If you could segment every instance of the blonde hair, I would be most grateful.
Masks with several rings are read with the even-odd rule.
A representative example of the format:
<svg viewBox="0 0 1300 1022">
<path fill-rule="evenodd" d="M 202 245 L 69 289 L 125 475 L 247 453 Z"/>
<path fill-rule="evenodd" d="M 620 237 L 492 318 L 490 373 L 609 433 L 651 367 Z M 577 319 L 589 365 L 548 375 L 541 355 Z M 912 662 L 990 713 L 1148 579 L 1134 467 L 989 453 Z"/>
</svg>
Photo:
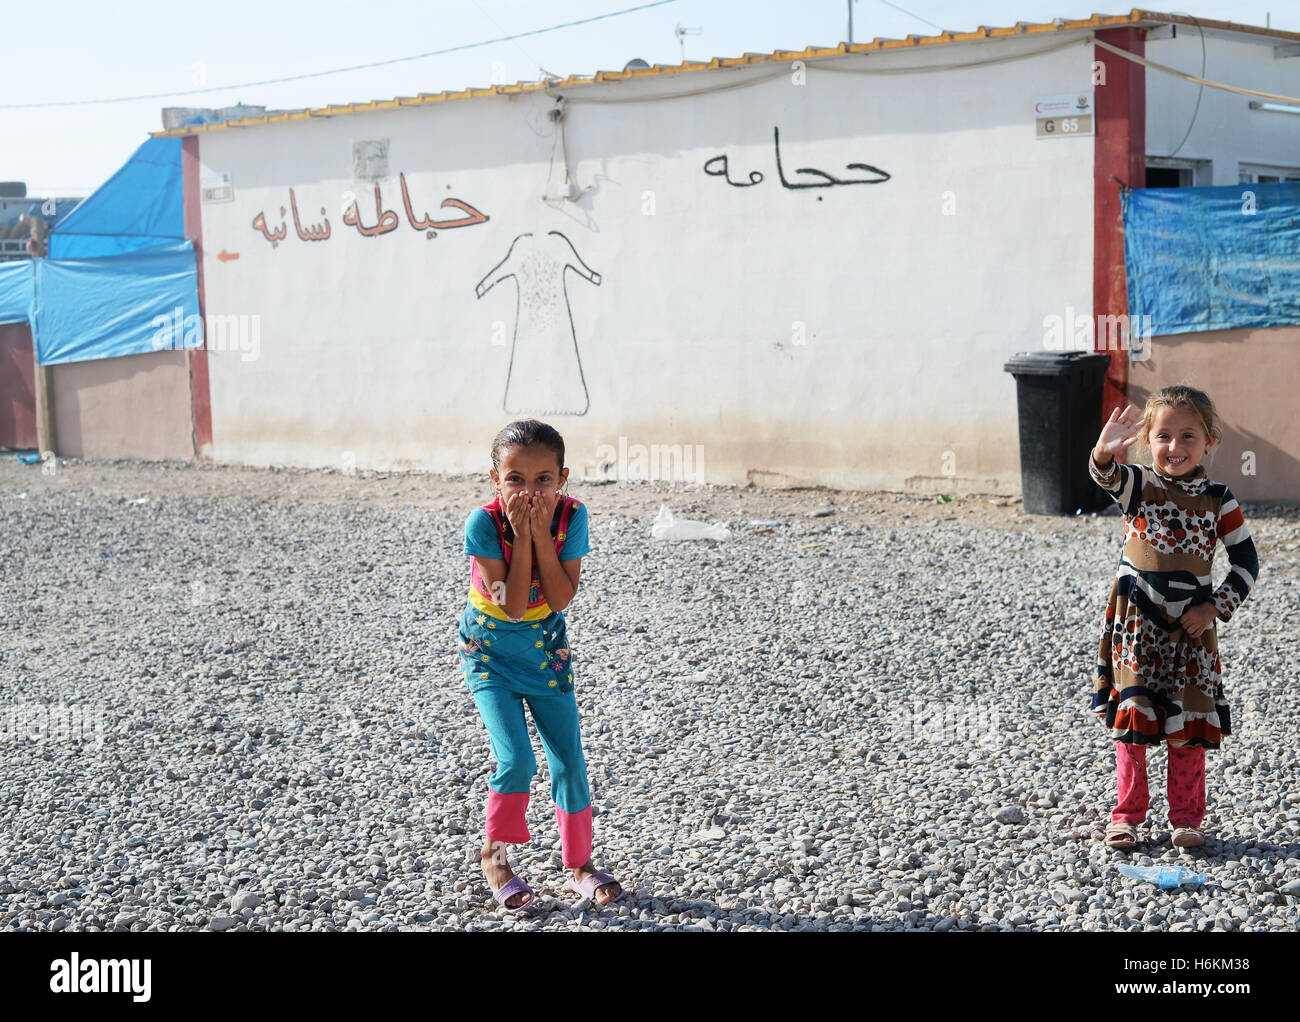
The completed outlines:
<svg viewBox="0 0 1300 1022">
<path fill-rule="evenodd" d="M 1148 437 L 1157 410 L 1161 408 L 1174 408 L 1192 411 L 1199 417 L 1207 438 L 1216 446 L 1222 441 L 1223 435 L 1220 416 L 1211 399 L 1205 392 L 1185 384 L 1178 384 L 1160 388 L 1149 395 L 1144 408 L 1142 424 L 1139 433 L 1139 445 L 1150 454 Z"/>
</svg>

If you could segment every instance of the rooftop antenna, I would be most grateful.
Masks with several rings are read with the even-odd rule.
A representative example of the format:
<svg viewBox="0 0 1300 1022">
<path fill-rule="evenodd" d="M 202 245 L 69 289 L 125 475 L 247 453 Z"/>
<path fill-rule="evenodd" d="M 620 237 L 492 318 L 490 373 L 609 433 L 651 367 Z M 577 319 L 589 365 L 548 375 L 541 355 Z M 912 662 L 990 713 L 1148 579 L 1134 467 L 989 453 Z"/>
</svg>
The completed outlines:
<svg viewBox="0 0 1300 1022">
<path fill-rule="evenodd" d="M 853 18 L 853 5 L 856 0 L 847 0 L 848 16 L 848 44 L 852 46 L 854 41 Z"/>
<path fill-rule="evenodd" d="M 686 27 L 678 23 L 675 27 L 674 32 L 678 39 L 681 50 L 681 61 L 685 64 L 684 47 L 684 38 L 688 35 L 698 35 L 702 34 L 702 26 Z"/>
</svg>

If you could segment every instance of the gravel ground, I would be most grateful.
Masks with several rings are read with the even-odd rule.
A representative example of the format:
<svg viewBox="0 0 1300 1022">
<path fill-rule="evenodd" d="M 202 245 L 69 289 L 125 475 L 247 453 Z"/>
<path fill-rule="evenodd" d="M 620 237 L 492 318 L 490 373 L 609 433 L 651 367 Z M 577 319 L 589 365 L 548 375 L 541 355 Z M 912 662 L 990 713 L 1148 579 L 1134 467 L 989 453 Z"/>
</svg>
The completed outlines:
<svg viewBox="0 0 1300 1022">
<path fill-rule="evenodd" d="M 1102 613 L 1120 547 L 1116 517 L 1026 517 L 1013 502 L 651 484 L 569 486 L 592 509 L 592 551 L 568 619 L 595 812 L 596 864 L 618 876 L 633 896 L 606 908 L 567 896 L 542 750 L 529 813 L 533 843 L 513 849 L 512 864 L 538 891 L 537 908 L 520 918 L 494 907 L 477 863 L 491 758 L 486 735 L 455 664 L 455 629 L 469 581 L 460 535 L 466 512 L 491 496 L 485 479 L 64 460 L 52 474 L 0 457 L 0 587 L 8 625 L 0 635 L 0 929 L 11 930 L 773 929 L 1296 930 L 1300 922 L 1300 804 L 1295 793 L 1300 517 L 1294 509 L 1245 507 L 1264 565 L 1260 586 L 1220 636 L 1235 733 L 1209 758 L 1207 848 L 1173 850 L 1164 822 L 1164 753 L 1152 754 L 1153 821 L 1135 853 L 1112 852 L 1095 841 L 1113 801 L 1114 749 L 1086 709 Z M 729 523 L 730 541 L 671 544 L 649 538 L 659 503 L 691 518 Z M 1185 863 L 1210 874 L 1206 887 L 1164 893 L 1118 875 L 1120 863 Z"/>
</svg>

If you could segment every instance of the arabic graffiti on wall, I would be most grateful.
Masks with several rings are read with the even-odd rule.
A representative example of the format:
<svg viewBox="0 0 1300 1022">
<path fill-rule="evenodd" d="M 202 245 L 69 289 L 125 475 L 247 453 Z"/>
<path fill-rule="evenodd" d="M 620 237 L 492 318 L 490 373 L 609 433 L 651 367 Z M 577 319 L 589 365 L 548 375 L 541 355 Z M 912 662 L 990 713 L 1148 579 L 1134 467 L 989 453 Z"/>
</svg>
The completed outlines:
<svg viewBox="0 0 1300 1022">
<path fill-rule="evenodd" d="M 851 163 L 846 165 L 846 169 L 860 171 L 876 176 L 840 178 L 819 169 L 807 167 L 794 169 L 793 174 L 812 176 L 816 180 L 806 181 L 791 181 L 786 177 L 781 158 L 779 128 L 774 126 L 774 152 L 779 181 L 784 188 L 794 190 L 836 187 L 841 185 L 880 184 L 890 180 L 891 175 L 878 167 L 863 163 Z M 756 170 L 750 171 L 747 176 L 748 180 L 732 180 L 729 171 L 729 159 L 724 153 L 711 158 L 704 163 L 703 170 L 709 176 L 721 177 L 728 185 L 738 188 L 749 188 L 764 181 L 763 172 Z"/>
<path fill-rule="evenodd" d="M 253 218 L 251 227 L 261 233 L 274 249 L 287 237 L 288 228 L 286 214 L 290 212 L 296 235 L 302 241 L 323 241 L 331 238 L 332 230 L 325 206 L 319 210 L 323 220 L 317 224 L 303 225 L 295 192 L 292 186 L 289 190 L 289 208 L 279 207 L 281 222 L 278 228 L 269 228 L 263 211 Z M 455 198 L 445 198 L 441 203 L 442 209 L 454 208 L 466 215 L 454 219 L 433 220 L 427 211 L 420 218 L 414 214 L 407 183 L 403 172 L 399 176 L 404 212 L 411 228 L 425 233 L 426 238 L 433 239 L 439 231 L 471 226 L 487 222 L 490 218 L 462 200 Z M 373 237 L 389 233 L 399 227 L 401 221 L 397 211 L 384 209 L 380 183 L 374 185 L 375 209 L 375 222 L 373 226 L 365 226 L 356 199 L 342 213 L 342 224 L 354 227 L 362 237 Z"/>
<path fill-rule="evenodd" d="M 589 404 L 565 278 L 566 268 L 599 287 L 602 276 L 586 265 L 565 235 L 552 230 L 542 237 L 527 233 L 516 236 L 505 257 L 484 276 L 474 289 L 479 300 L 498 283 L 513 277 L 517 288 L 517 311 L 503 409 L 510 414 L 586 414 Z"/>
</svg>

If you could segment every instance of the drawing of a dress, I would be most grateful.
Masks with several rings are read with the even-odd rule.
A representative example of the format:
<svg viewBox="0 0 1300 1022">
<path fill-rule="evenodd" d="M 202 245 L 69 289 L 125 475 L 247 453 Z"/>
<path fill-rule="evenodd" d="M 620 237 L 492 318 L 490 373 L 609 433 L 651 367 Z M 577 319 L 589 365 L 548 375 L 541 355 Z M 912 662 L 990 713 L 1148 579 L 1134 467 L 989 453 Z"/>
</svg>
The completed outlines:
<svg viewBox="0 0 1300 1022">
<path fill-rule="evenodd" d="M 586 414 L 589 404 L 567 292 L 564 270 L 571 269 L 597 286 L 602 277 L 583 262 L 567 237 L 555 230 L 540 237 L 527 232 L 515 238 L 504 259 L 489 271 L 476 286 L 476 296 L 481 299 L 495 284 L 514 276 L 517 289 L 517 312 L 503 408 L 509 414 Z"/>
</svg>

